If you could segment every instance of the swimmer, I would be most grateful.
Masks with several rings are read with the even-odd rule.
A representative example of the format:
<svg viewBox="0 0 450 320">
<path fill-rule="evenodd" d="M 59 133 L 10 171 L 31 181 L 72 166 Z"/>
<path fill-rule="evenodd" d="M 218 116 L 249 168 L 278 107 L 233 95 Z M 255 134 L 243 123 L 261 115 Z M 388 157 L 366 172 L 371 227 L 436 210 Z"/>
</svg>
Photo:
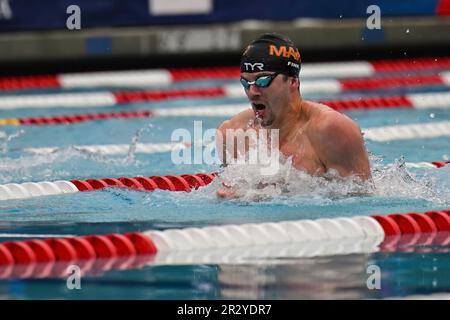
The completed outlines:
<svg viewBox="0 0 450 320">
<path fill-rule="evenodd" d="M 367 153 L 361 131 L 357 124 L 347 116 L 325 105 L 311 101 L 304 100 L 301 96 L 299 74 L 301 66 L 300 54 L 294 43 L 286 37 L 276 34 L 263 34 L 246 48 L 242 56 L 240 66 L 241 76 L 240 81 L 251 104 L 250 108 L 223 122 L 217 129 L 217 133 L 226 138 L 226 130 L 241 130 L 278 129 L 279 139 L 279 150 L 285 157 L 292 157 L 292 163 L 295 168 L 314 176 L 322 176 L 333 169 L 342 177 L 357 176 L 363 181 L 371 179 L 370 167 Z M 227 140 L 223 139 L 217 139 L 217 148 L 220 160 L 226 166 L 226 154 L 236 158 L 238 154 L 248 152 L 248 145 L 240 145 L 247 150 L 239 150 L 236 143 L 227 145 Z M 229 187 L 224 184 L 217 194 L 221 197 L 233 197 L 236 193 Z"/>
</svg>

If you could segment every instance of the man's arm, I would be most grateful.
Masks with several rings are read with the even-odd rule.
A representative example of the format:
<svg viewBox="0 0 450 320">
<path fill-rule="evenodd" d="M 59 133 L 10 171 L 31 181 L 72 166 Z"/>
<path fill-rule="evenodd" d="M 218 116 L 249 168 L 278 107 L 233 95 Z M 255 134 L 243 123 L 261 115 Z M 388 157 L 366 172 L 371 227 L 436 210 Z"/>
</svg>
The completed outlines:
<svg viewBox="0 0 450 320">
<path fill-rule="evenodd" d="M 360 129 L 355 122 L 346 116 L 341 114 L 337 114 L 333 112 L 323 118 L 317 125 L 312 136 L 313 145 L 321 161 L 324 165 L 327 171 L 334 168 L 343 177 L 352 176 L 352 175 L 360 177 L 364 181 L 371 177 L 369 161 L 363 138 Z"/>
<path fill-rule="evenodd" d="M 229 156 L 236 158 L 237 157 L 238 147 L 236 142 L 231 146 L 226 144 L 226 130 L 234 130 L 241 129 L 245 128 L 248 122 L 254 117 L 254 113 L 252 109 L 248 109 L 238 114 L 230 119 L 225 121 L 217 127 L 216 136 L 216 145 L 219 158 L 222 163 L 222 166 L 226 166 L 227 152 Z M 238 197 L 236 191 L 231 187 L 222 183 L 222 185 L 217 192 L 217 196 L 223 198 L 234 198 Z"/>
<path fill-rule="evenodd" d="M 247 110 L 243 111 L 231 118 L 232 119 L 227 120 L 220 124 L 216 131 L 216 146 L 219 158 L 223 165 L 226 166 L 226 158 L 227 154 L 232 157 L 237 158 L 237 149 L 238 145 L 236 142 L 231 145 L 226 143 L 226 131 L 231 130 L 244 129 L 249 121 L 254 117 L 254 113 L 252 109 Z"/>
</svg>

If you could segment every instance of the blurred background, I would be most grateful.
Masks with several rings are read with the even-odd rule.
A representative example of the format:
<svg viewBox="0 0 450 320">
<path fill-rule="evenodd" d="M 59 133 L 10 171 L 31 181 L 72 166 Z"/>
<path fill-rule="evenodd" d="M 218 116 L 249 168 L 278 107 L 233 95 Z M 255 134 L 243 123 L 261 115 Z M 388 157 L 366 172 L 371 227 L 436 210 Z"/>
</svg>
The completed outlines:
<svg viewBox="0 0 450 320">
<path fill-rule="evenodd" d="M 320 0 L 246 0 L 131 0 L 42 0 L 38 1 L 20 0 L 0 0 L 0 75 L 18 75 L 97 70 L 163 67 L 180 67 L 222 65 L 238 65 L 242 48 L 262 32 L 277 32 L 290 36 L 300 49 L 303 61 L 320 61 L 357 60 L 446 55 L 450 47 L 450 0 L 342 0 L 338 1 Z"/>
</svg>

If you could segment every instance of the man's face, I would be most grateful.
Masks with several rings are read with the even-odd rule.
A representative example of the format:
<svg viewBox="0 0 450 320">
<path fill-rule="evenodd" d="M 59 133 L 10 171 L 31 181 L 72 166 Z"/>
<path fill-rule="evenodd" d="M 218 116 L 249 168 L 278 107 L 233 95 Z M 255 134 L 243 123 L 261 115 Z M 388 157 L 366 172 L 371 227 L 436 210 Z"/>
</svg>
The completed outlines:
<svg viewBox="0 0 450 320">
<path fill-rule="evenodd" d="M 273 79 L 267 87 L 262 87 L 252 84 L 247 88 L 244 89 L 249 100 L 250 101 L 256 117 L 262 119 L 262 126 L 267 127 L 271 126 L 283 111 L 284 108 L 288 105 L 289 97 L 289 88 L 288 81 L 284 80 L 282 74 L 275 74 L 274 72 L 262 71 L 264 72 L 250 73 L 241 72 L 241 78 L 251 83 L 257 79 L 264 80 L 268 80 L 264 77 L 270 76 L 274 76 Z"/>
</svg>

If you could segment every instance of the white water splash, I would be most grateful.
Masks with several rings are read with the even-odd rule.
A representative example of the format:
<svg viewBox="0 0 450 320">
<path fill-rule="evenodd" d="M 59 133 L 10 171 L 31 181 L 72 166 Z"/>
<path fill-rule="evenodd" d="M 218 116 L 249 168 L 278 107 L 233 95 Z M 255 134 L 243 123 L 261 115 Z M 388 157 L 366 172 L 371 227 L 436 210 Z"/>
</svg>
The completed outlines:
<svg viewBox="0 0 450 320">
<path fill-rule="evenodd" d="M 332 198 L 343 196 L 356 193 L 367 193 L 371 185 L 362 183 L 360 180 L 352 177 L 343 179 L 338 176 L 337 172 L 329 172 L 325 177 L 314 177 L 302 171 L 295 169 L 292 164 L 291 158 L 281 160 L 279 170 L 275 175 L 264 176 L 260 174 L 260 165 L 231 165 L 225 168 L 224 172 L 220 176 L 223 182 L 237 192 L 237 196 L 244 201 L 266 200 L 278 196 L 300 196 Z"/>
<path fill-rule="evenodd" d="M 121 157 L 99 154 L 73 145 L 57 148 L 51 152 L 44 154 L 24 155 L 18 158 L 10 158 L 4 156 L 0 158 L 0 183 L 21 182 L 19 181 L 55 180 L 55 177 L 68 176 L 73 176 L 72 171 L 79 171 L 70 169 L 78 166 L 78 163 L 84 160 L 91 162 L 95 165 L 105 165 L 109 167 L 128 167 L 132 165 L 138 167 L 145 164 L 135 159 L 136 147 L 140 140 L 143 133 L 148 131 L 153 128 L 153 124 L 149 124 L 136 131 L 135 135 L 132 137 L 128 151 L 126 155 Z M 0 130 L 0 152 L 5 153 L 15 150 L 9 147 L 10 141 L 15 138 L 19 137 L 26 132 L 22 130 L 9 135 Z"/>
<path fill-rule="evenodd" d="M 10 141 L 23 135 L 25 132 L 24 130 L 20 130 L 18 131 L 13 133 L 9 135 L 6 132 L 0 131 L 0 153 L 4 153 L 8 152 L 9 148 L 9 143 Z"/>
<path fill-rule="evenodd" d="M 439 183 L 435 177 L 427 175 L 420 177 L 407 170 L 405 160 L 402 156 L 402 158 L 395 160 L 392 164 L 381 167 L 374 166 L 372 169 L 372 175 L 376 187 L 375 191 L 375 195 L 386 197 L 391 197 L 411 199 L 423 199 L 441 205 L 450 204 L 450 193 L 443 188 L 439 188 Z M 442 168 L 433 170 L 441 170 L 438 172 L 443 172 Z"/>
<path fill-rule="evenodd" d="M 126 157 L 124 160 L 126 162 L 123 164 L 133 163 L 135 160 L 136 147 L 141 138 L 141 137 L 144 132 L 149 132 L 152 128 L 153 130 L 153 124 L 150 123 L 139 129 L 137 131 L 133 137 Z"/>
<path fill-rule="evenodd" d="M 450 194 L 439 189 L 436 180 L 431 177 L 424 176 L 420 178 L 407 171 L 404 159 L 397 160 L 391 165 L 381 165 L 382 158 L 371 155 L 371 163 L 372 181 L 362 182 L 358 177 L 340 177 L 336 171 L 331 170 L 321 177 L 314 177 L 293 167 L 291 158 L 280 160 L 280 169 L 277 174 L 270 176 L 264 176 L 259 173 L 260 165 L 228 165 L 220 176 L 220 181 L 231 187 L 236 193 L 239 200 L 245 201 L 258 201 L 279 198 L 301 197 L 311 199 L 331 200 L 341 198 L 355 196 L 368 196 L 413 199 L 421 199 L 441 205 L 450 203 Z"/>
</svg>

